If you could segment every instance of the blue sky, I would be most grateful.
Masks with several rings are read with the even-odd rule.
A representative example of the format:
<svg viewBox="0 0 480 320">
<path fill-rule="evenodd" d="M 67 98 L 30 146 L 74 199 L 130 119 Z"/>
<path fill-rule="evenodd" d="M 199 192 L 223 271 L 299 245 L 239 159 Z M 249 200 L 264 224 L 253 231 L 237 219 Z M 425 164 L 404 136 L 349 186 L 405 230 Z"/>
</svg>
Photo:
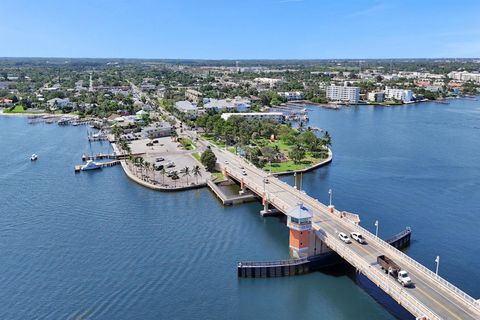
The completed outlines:
<svg viewBox="0 0 480 320">
<path fill-rule="evenodd" d="M 480 0 L 472 0 L 287 0 L 130 0 L 0 0 L 0 6 L 2 14 L 0 56 L 17 57 L 79 57 L 239 59 L 387 58 L 480 57 Z"/>
</svg>

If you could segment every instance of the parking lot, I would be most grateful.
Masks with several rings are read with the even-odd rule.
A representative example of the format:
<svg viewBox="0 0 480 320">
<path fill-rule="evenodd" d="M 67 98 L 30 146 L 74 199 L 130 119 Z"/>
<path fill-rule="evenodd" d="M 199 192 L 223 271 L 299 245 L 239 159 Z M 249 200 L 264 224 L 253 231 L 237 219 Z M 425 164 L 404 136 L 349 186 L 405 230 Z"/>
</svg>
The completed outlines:
<svg viewBox="0 0 480 320">
<path fill-rule="evenodd" d="M 163 165 L 166 172 L 173 171 L 177 172 L 179 179 L 174 180 L 166 174 L 163 177 L 160 170 L 151 170 L 148 174 L 147 179 L 156 184 L 174 187 L 186 186 L 196 182 L 200 183 L 204 183 L 211 174 L 204 170 L 203 166 L 196 161 L 191 154 L 193 151 L 185 150 L 178 142 L 174 141 L 169 137 L 161 137 L 153 140 L 158 142 L 148 145 L 152 140 L 148 139 L 135 140 L 130 142 L 131 151 L 135 154 L 144 153 L 143 157 L 146 162 L 158 165 Z M 201 170 L 199 176 L 194 176 L 192 171 L 193 167 L 198 165 Z M 190 176 L 185 176 L 181 171 L 188 166 L 190 172 Z M 167 167 L 169 163 L 174 165 Z M 156 160 L 162 158 L 161 162 Z"/>
</svg>

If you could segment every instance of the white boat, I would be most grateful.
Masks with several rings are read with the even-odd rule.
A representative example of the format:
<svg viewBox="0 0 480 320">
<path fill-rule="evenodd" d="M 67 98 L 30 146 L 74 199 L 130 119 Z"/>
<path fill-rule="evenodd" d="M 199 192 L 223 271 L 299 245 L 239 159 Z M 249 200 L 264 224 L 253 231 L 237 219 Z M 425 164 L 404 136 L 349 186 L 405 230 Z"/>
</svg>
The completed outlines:
<svg viewBox="0 0 480 320">
<path fill-rule="evenodd" d="M 31 157 L 31 161 L 36 161 L 38 158 L 39 157 L 35 154 L 32 154 Z"/>
<path fill-rule="evenodd" d="M 88 160 L 86 164 L 83 166 L 81 168 L 82 171 L 92 170 L 101 169 L 102 167 L 98 164 L 92 160 Z"/>
</svg>

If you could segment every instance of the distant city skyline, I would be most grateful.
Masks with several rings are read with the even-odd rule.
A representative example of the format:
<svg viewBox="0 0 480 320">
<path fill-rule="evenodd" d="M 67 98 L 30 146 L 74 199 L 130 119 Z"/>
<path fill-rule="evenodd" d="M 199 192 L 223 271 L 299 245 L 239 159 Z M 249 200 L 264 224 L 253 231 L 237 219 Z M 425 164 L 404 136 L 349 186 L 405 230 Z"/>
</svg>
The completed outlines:
<svg viewBox="0 0 480 320">
<path fill-rule="evenodd" d="M 2 44 L 0 48 L 0 57 L 56 57 L 91 58 L 213 59 L 344 59 L 409 58 L 480 58 L 480 31 L 477 20 L 480 12 L 480 2 L 473 0 L 456 1 L 446 0 L 426 0 L 422 1 L 404 0 L 325 1 L 321 0 L 259 0 L 227 1 L 215 0 L 195 1 L 191 0 L 165 1 L 140 0 L 135 2 L 106 0 L 65 1 L 53 0 L 40 1 L 27 0 L 3 1 L 2 12 L 9 14 L 0 25 Z"/>
</svg>

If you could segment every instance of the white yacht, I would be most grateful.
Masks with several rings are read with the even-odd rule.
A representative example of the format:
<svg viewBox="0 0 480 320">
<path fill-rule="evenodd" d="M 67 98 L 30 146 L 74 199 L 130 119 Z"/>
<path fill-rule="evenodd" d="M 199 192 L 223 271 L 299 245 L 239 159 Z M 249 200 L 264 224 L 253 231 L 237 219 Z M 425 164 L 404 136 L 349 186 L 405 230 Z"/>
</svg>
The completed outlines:
<svg viewBox="0 0 480 320">
<path fill-rule="evenodd" d="M 102 167 L 92 160 L 88 160 L 86 164 L 83 166 L 81 168 L 82 171 L 92 170 L 101 169 Z"/>
<path fill-rule="evenodd" d="M 31 161 L 36 161 L 38 158 L 39 157 L 35 154 L 32 154 L 31 157 Z"/>
</svg>

